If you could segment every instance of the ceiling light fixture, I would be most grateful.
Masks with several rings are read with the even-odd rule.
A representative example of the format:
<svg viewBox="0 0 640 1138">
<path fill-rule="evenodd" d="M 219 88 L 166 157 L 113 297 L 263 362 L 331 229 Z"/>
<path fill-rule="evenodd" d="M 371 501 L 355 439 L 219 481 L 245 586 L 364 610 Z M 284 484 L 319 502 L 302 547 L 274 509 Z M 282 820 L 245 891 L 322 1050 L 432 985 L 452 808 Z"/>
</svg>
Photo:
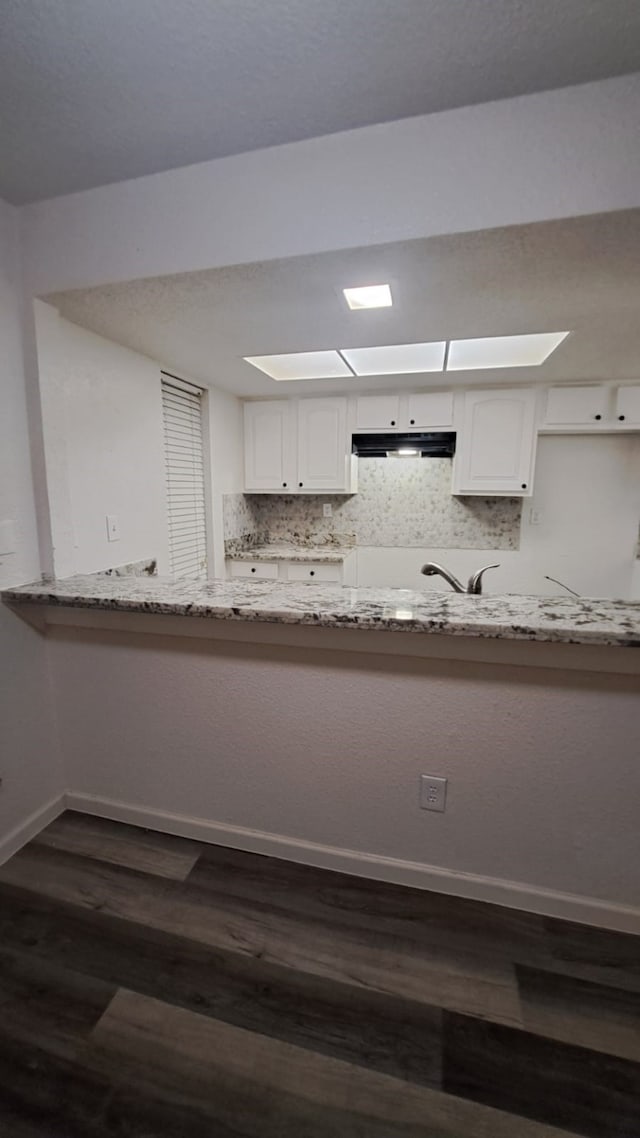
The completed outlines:
<svg viewBox="0 0 640 1138">
<path fill-rule="evenodd" d="M 446 367 L 446 371 L 540 366 L 569 334 L 568 331 L 549 333 L 540 333 L 457 340 L 450 341 Z"/>
<path fill-rule="evenodd" d="M 343 289 L 343 293 L 350 310 L 357 310 L 392 306 L 393 301 L 389 284 L 385 284 Z"/>
<path fill-rule="evenodd" d="M 288 353 L 250 357 L 243 357 L 246 362 L 257 368 L 276 381 L 288 381 L 352 376 L 352 372 L 336 350 Z"/>
<path fill-rule="evenodd" d="M 436 342 L 381 346 L 353 349 L 339 349 L 341 354 L 357 376 L 403 374 L 442 371 L 444 365 L 445 341 Z"/>
</svg>

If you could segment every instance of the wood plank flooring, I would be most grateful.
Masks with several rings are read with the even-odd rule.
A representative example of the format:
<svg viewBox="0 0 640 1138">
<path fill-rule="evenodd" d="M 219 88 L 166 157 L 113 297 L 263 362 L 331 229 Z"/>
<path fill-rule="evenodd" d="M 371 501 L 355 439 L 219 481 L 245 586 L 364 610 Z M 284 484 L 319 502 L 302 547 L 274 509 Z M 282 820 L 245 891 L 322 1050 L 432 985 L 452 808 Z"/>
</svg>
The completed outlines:
<svg viewBox="0 0 640 1138">
<path fill-rule="evenodd" d="M 68 812 L 0 869 L 0 1138 L 510 1138 L 640 1138 L 640 938 L 604 932 L 473 902 L 365 880 L 181 839 Z"/>
</svg>

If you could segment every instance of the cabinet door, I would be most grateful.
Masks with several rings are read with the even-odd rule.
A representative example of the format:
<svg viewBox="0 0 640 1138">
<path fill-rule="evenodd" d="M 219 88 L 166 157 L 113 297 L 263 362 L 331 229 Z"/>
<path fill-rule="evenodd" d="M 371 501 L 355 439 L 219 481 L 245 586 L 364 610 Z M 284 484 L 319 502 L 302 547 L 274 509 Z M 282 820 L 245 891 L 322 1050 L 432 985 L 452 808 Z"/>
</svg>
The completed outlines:
<svg viewBox="0 0 640 1138">
<path fill-rule="evenodd" d="M 535 421 L 536 396 L 534 391 L 513 389 L 484 392 L 466 392 L 463 427 L 458 434 L 454 473 L 454 494 L 484 494 L 490 496 L 529 496 L 532 492 L 532 480 L 536 438 Z"/>
<path fill-rule="evenodd" d="M 356 419 L 356 431 L 384 429 L 399 427 L 399 397 L 395 395 L 383 395 L 379 396 L 363 396 L 357 398 Z"/>
<path fill-rule="evenodd" d="M 297 491 L 345 490 L 347 481 L 347 462 L 348 454 L 346 422 L 347 400 L 343 397 L 304 399 L 298 403 L 298 461 L 296 487 Z"/>
<path fill-rule="evenodd" d="M 640 385 L 635 385 L 631 386 L 624 386 L 617 389 L 616 395 L 615 420 L 628 426 L 640 426 Z"/>
<path fill-rule="evenodd" d="M 426 430 L 451 427 L 453 423 L 453 392 L 427 392 L 408 395 L 408 429 L 422 429 Z"/>
<path fill-rule="evenodd" d="M 290 403 L 286 401 L 246 402 L 244 407 L 245 425 L 244 439 L 245 445 L 245 491 L 293 491 L 295 480 L 295 458 L 294 421 Z"/>
<path fill-rule="evenodd" d="M 551 387 L 547 393 L 545 424 L 551 426 L 596 424 L 608 418 L 609 401 L 609 390 L 601 386 L 590 386 L 562 387 Z"/>
</svg>

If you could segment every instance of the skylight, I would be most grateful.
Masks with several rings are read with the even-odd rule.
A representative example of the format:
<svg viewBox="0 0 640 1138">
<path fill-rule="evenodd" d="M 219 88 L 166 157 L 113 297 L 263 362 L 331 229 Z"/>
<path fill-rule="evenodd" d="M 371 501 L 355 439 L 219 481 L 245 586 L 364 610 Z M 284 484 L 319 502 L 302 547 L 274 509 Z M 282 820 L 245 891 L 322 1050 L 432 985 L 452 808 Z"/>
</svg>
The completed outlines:
<svg viewBox="0 0 640 1138">
<path fill-rule="evenodd" d="M 384 284 L 342 289 L 349 309 L 356 310 L 391 306 L 393 302 L 389 284 Z"/>
<path fill-rule="evenodd" d="M 290 353 L 248 357 L 243 357 L 248 363 L 262 371 L 275 381 L 284 381 L 353 376 L 351 371 L 336 350 Z"/>
<path fill-rule="evenodd" d="M 355 349 L 340 349 L 341 354 L 357 376 L 416 373 L 442 371 L 444 365 L 445 341 L 370 347 Z"/>
<path fill-rule="evenodd" d="M 553 333 L 541 333 L 457 340 L 450 341 L 446 371 L 459 370 L 485 369 L 515 367 L 540 366 L 570 333 L 565 331 Z"/>
<path fill-rule="evenodd" d="M 563 331 L 456 340 L 450 341 L 446 355 L 447 341 L 401 344 L 244 357 L 245 361 L 277 381 L 288 381 L 330 378 L 394 375 L 463 370 L 533 367 L 542 365 L 570 333 Z"/>
</svg>

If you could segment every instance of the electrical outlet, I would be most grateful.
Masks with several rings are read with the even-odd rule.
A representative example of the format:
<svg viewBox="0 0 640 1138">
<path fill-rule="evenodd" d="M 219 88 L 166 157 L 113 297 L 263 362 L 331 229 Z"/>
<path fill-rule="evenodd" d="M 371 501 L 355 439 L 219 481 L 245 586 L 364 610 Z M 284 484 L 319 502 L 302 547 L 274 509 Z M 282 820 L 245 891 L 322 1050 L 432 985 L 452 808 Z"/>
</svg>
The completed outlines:
<svg viewBox="0 0 640 1138">
<path fill-rule="evenodd" d="M 326 519 L 332 517 L 333 512 L 331 503 L 323 503 L 323 515 Z"/>
<path fill-rule="evenodd" d="M 118 517 L 114 515 L 106 515 L 107 538 L 111 542 L 120 540 L 120 530 Z"/>
<path fill-rule="evenodd" d="M 537 526 L 541 524 L 542 520 L 542 512 L 538 509 L 532 507 L 529 512 L 530 525 Z"/>
<path fill-rule="evenodd" d="M 422 809 L 440 812 L 444 812 L 446 805 L 447 779 L 443 777 L 438 776 L 420 775 L 420 806 Z"/>
</svg>

